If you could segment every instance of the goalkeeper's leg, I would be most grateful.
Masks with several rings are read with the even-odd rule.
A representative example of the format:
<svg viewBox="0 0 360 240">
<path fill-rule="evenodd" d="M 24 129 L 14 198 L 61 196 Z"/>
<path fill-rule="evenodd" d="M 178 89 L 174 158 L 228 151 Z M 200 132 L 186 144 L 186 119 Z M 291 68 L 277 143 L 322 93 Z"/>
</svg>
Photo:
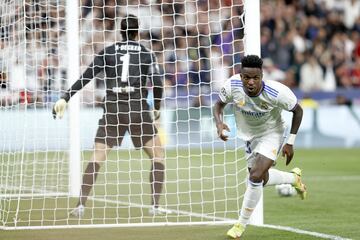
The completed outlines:
<svg viewBox="0 0 360 240">
<path fill-rule="evenodd" d="M 155 135 L 155 137 L 150 140 L 146 142 L 143 148 L 146 153 L 152 161 L 150 174 L 149 181 L 150 179 L 151 191 L 152 196 L 151 199 L 152 209 L 150 210 L 150 214 L 166 213 L 167 211 L 159 207 L 159 202 L 164 180 L 164 168 L 165 170 L 164 161 L 164 149 L 162 146 L 159 135 Z"/>
<path fill-rule="evenodd" d="M 70 215 L 77 217 L 82 217 L 84 213 L 84 208 L 89 195 L 92 188 L 96 181 L 97 176 L 102 162 L 105 161 L 108 153 L 111 149 L 111 147 L 105 144 L 96 142 L 95 145 L 94 151 L 90 160 L 87 166 L 83 175 L 83 180 L 80 192 L 80 194 L 78 202 L 76 208 L 71 211 Z"/>
</svg>

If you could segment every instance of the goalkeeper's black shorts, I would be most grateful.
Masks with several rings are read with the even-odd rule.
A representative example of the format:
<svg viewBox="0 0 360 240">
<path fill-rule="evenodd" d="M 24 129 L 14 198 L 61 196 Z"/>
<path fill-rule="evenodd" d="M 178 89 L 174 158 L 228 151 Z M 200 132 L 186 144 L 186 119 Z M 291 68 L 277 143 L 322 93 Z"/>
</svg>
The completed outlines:
<svg viewBox="0 0 360 240">
<path fill-rule="evenodd" d="M 149 110 L 148 106 L 144 106 L 140 109 L 138 103 L 135 108 L 127 105 L 129 104 L 121 104 L 121 106 L 114 104 L 106 104 L 103 116 L 99 121 L 99 125 L 94 142 L 106 144 L 110 147 L 116 146 L 120 146 L 125 135 L 128 132 L 130 136 L 135 147 L 139 148 L 143 146 L 157 134 L 157 130 L 154 123 Z"/>
</svg>

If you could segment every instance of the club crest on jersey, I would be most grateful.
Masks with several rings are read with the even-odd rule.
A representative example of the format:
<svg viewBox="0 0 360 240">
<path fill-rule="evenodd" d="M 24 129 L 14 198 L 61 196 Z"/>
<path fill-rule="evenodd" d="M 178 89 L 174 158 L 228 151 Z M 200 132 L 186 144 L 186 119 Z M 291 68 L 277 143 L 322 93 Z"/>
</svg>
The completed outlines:
<svg viewBox="0 0 360 240">
<path fill-rule="evenodd" d="M 239 107 L 243 107 L 245 104 L 245 99 L 240 99 L 240 100 L 236 102 L 236 105 Z"/>
<path fill-rule="evenodd" d="M 266 110 L 270 107 L 266 104 L 268 103 L 263 102 L 260 104 L 260 108 Z"/>
</svg>

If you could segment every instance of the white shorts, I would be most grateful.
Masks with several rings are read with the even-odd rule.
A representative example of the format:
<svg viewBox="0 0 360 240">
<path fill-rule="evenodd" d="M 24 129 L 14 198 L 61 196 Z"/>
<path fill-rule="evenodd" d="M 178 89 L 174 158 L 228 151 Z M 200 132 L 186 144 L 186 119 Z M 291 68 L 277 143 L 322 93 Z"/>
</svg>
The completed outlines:
<svg viewBox="0 0 360 240">
<path fill-rule="evenodd" d="M 285 139 L 285 134 L 280 132 L 272 132 L 265 135 L 258 137 L 251 139 L 253 140 L 247 141 L 245 143 L 245 156 L 248 164 L 248 168 L 252 168 L 253 167 L 255 163 L 256 155 L 258 153 L 274 161 L 274 164 L 281 149 Z"/>
</svg>

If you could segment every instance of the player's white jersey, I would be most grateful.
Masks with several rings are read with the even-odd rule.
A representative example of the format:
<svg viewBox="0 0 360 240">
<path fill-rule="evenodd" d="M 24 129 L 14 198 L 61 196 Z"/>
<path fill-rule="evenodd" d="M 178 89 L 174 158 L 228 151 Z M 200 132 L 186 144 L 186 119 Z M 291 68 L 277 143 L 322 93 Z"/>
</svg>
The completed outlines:
<svg viewBox="0 0 360 240">
<path fill-rule="evenodd" d="M 224 84 L 219 94 L 220 99 L 225 103 L 233 103 L 234 107 L 236 122 L 239 136 L 246 141 L 253 139 L 254 137 L 261 136 L 270 132 L 276 131 L 277 132 L 283 132 L 285 128 L 284 122 L 281 116 L 281 111 L 284 110 L 290 111 L 297 105 L 297 99 L 293 92 L 286 86 L 276 81 L 263 81 L 262 90 L 258 96 L 251 97 L 246 94 L 243 89 L 243 83 L 239 74 L 237 74 L 228 79 Z"/>
</svg>

